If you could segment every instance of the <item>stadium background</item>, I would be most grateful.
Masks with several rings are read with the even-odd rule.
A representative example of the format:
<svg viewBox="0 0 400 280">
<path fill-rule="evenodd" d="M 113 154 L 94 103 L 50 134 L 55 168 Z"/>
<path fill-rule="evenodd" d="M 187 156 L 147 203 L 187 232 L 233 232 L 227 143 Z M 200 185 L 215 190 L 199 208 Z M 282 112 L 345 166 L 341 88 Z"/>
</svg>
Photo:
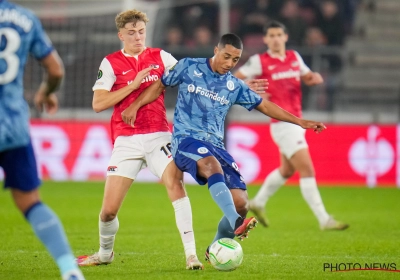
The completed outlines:
<svg viewBox="0 0 400 280">
<path fill-rule="evenodd" d="M 322 121 L 328 125 L 328 130 L 320 135 L 307 134 L 317 173 L 317 179 L 326 184 L 355 184 L 365 186 L 400 186 L 400 28 L 400 0 L 359 0 L 337 1 L 299 0 L 255 0 L 243 1 L 235 0 L 195 1 L 171 0 L 133 1 L 65 1 L 34 0 L 30 1 L 14 1 L 31 9 L 40 17 L 45 28 L 63 60 L 66 68 L 66 77 L 60 90 L 61 110 L 55 117 L 40 115 L 32 109 L 32 135 L 42 177 L 54 180 L 73 180 L 104 179 L 106 166 L 111 150 L 108 127 L 111 111 L 95 114 L 91 109 L 92 92 L 91 88 L 96 78 L 98 67 L 104 56 L 121 48 L 114 22 L 115 15 L 123 9 L 134 8 L 147 12 L 149 17 L 147 45 L 164 48 L 178 58 L 189 56 L 210 56 L 219 35 L 228 32 L 236 32 L 244 41 L 244 51 L 241 63 L 245 62 L 250 55 L 265 50 L 261 40 L 263 24 L 269 19 L 278 19 L 288 26 L 290 39 L 287 47 L 297 49 L 310 67 L 324 76 L 324 85 L 304 90 L 304 116 Z M 268 121 L 258 112 L 249 112 L 236 107 L 229 115 L 229 125 L 227 129 L 227 147 L 236 159 L 247 182 L 260 183 L 267 174 L 278 165 L 278 154 L 269 136 Z M 40 82 L 42 73 L 36 62 L 29 60 L 25 77 L 26 98 L 30 104 L 35 90 Z M 177 92 L 172 89 L 165 94 L 170 121 Z M 156 179 L 146 170 L 137 180 L 151 181 Z"/>
</svg>

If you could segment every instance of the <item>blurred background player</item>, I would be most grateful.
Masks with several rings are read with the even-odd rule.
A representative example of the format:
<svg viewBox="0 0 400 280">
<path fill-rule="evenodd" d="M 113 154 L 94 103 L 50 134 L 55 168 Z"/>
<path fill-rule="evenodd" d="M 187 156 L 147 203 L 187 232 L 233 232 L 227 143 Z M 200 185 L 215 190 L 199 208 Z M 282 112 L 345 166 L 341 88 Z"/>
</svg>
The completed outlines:
<svg viewBox="0 0 400 280">
<path fill-rule="evenodd" d="M 335 220 L 326 211 L 317 186 L 314 169 L 305 137 L 305 130 L 298 126 L 272 119 L 270 130 L 273 140 L 279 148 L 281 165 L 267 176 L 257 195 L 250 202 L 250 210 L 254 212 L 262 225 L 269 226 L 265 214 L 265 206 L 268 200 L 286 180 L 298 170 L 300 178 L 300 189 L 304 198 L 316 217 L 322 230 L 343 230 L 349 228 L 347 224 Z M 269 83 L 268 92 L 263 96 L 298 117 L 301 117 L 301 81 L 310 86 L 321 84 L 323 80 L 320 74 L 312 71 L 306 66 L 301 57 L 296 51 L 286 49 L 286 44 L 288 37 L 285 26 L 278 21 L 271 21 L 266 25 L 264 41 L 268 48 L 267 52 L 251 56 L 247 62 L 234 75 L 241 79 L 255 78 L 268 79 Z"/>
<path fill-rule="evenodd" d="M 208 183 L 208 188 L 212 197 L 224 214 L 218 226 L 218 230 L 213 242 L 224 237 L 232 238 L 237 237 L 241 240 L 248 235 L 248 231 L 256 225 L 257 221 L 252 217 L 246 219 L 248 208 L 248 197 L 246 185 L 234 159 L 226 150 L 223 143 L 225 118 L 230 108 L 235 104 L 239 105 L 249 110 L 256 109 L 268 116 L 293 123 L 305 128 L 311 128 L 318 133 L 326 129 L 322 123 L 300 119 L 277 106 L 273 103 L 263 99 L 249 88 L 244 82 L 234 77 L 230 71 L 238 62 L 241 56 L 243 47 L 241 39 L 234 34 L 224 34 L 214 49 L 214 58 L 186 58 L 181 60 L 160 79 L 152 84 L 123 114 L 124 121 L 128 124 L 135 125 L 135 114 L 140 106 L 145 106 L 157 98 L 164 90 L 166 86 L 179 86 L 178 100 L 175 107 L 172 151 L 175 162 L 179 169 L 190 174 L 201 185 Z M 209 257 L 207 248 L 206 255 L 206 261 Z"/>
<path fill-rule="evenodd" d="M 28 10 L 24 8 L 7 1 L 0 1 L 0 14 L 2 15 L 0 25 L 0 50 L 1 56 L 0 69 L 0 166 L 4 169 L 5 175 L 4 187 L 9 188 L 17 208 L 23 213 L 33 229 L 36 235 L 45 246 L 59 267 L 63 279 L 85 279 L 77 266 L 62 225 L 55 213 L 40 200 L 38 188 L 40 183 L 37 171 L 36 161 L 31 141 L 29 129 L 29 107 L 24 99 L 23 86 L 24 69 L 29 52 L 40 61 L 46 72 L 43 80 L 35 96 L 35 104 L 40 111 L 44 109 L 47 113 L 54 114 L 58 108 L 58 102 L 55 93 L 63 78 L 64 70 L 61 60 L 44 31 L 38 18 Z"/>
<path fill-rule="evenodd" d="M 145 13 L 135 10 L 127 10 L 117 15 L 115 19 L 119 38 L 123 43 L 123 49 L 106 56 L 101 63 L 96 83 L 93 88 L 93 110 L 99 112 L 115 106 L 111 120 L 111 130 L 114 146 L 107 172 L 103 202 L 100 214 L 99 224 L 100 238 L 100 248 L 97 253 L 78 257 L 78 265 L 83 266 L 89 266 L 112 263 L 114 256 L 113 248 L 119 225 L 117 214 L 128 191 L 140 170 L 148 166 L 151 172 L 162 180 L 167 189 L 168 195 L 174 207 L 177 226 L 181 236 L 185 251 L 187 269 L 203 269 L 203 265 L 197 259 L 192 221 L 192 214 L 191 205 L 183 184 L 183 173 L 178 169 L 173 161 L 170 150 L 171 144 L 171 135 L 166 117 L 163 93 L 155 102 L 144 107 L 139 111 L 135 128 L 124 123 L 121 114 L 153 81 L 159 79 L 165 71 L 169 70 L 177 61 L 172 55 L 158 48 L 149 48 L 145 47 L 147 17 Z"/>
</svg>

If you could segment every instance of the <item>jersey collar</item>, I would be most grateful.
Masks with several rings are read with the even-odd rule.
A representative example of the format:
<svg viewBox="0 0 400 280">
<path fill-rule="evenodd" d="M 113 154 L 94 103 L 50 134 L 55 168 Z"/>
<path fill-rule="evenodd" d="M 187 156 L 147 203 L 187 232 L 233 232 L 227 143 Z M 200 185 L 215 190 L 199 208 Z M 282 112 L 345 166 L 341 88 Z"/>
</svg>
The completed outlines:
<svg viewBox="0 0 400 280">
<path fill-rule="evenodd" d="M 270 57 L 278 59 L 282 61 L 284 61 L 286 58 L 286 54 L 282 56 L 281 56 L 274 54 L 269 50 L 267 50 L 267 52 L 270 56 Z"/>
<path fill-rule="evenodd" d="M 139 55 L 143 54 L 144 52 L 147 48 L 148 47 L 144 47 L 144 48 L 143 52 L 138 55 L 135 55 L 133 56 L 129 54 L 124 52 L 124 49 L 121 49 L 121 53 L 122 52 L 124 56 L 129 57 L 133 57 L 137 59 Z"/>
</svg>

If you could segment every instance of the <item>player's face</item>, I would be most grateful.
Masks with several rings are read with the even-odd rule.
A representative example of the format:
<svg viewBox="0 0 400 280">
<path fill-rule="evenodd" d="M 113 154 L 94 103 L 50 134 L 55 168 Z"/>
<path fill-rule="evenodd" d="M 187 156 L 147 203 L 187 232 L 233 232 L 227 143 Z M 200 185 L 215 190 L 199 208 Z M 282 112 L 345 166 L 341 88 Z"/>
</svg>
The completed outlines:
<svg viewBox="0 0 400 280">
<path fill-rule="evenodd" d="M 145 46 L 146 32 L 146 24 L 142 21 L 138 21 L 135 23 L 127 23 L 124 28 L 120 28 L 118 35 L 120 39 L 123 43 L 125 51 L 130 54 L 138 54 L 143 51 Z"/>
<path fill-rule="evenodd" d="M 265 43 L 271 51 L 275 52 L 279 52 L 285 49 L 285 45 L 288 39 L 288 35 L 285 33 L 283 29 L 278 27 L 279 28 L 270 28 L 268 29 L 266 34 L 264 37 L 264 41 Z"/>
<path fill-rule="evenodd" d="M 225 74 L 229 72 L 233 67 L 235 67 L 239 60 L 241 56 L 242 52 L 242 50 L 236 48 L 231 45 L 228 44 L 224 46 L 226 47 L 221 48 L 219 47 L 215 47 L 214 52 L 213 66 L 214 70 L 220 74 Z"/>
</svg>

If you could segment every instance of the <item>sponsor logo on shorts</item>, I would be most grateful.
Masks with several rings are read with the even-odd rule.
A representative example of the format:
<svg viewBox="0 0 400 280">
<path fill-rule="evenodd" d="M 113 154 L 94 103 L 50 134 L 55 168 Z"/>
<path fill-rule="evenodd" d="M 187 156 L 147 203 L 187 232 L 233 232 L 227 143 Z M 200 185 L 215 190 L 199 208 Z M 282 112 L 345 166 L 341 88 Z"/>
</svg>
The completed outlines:
<svg viewBox="0 0 400 280">
<path fill-rule="evenodd" d="M 117 166 L 108 166 L 107 171 L 108 172 L 116 172 L 118 170 Z"/>
<path fill-rule="evenodd" d="M 208 149 L 204 147 L 199 147 L 201 148 L 198 148 L 197 152 L 200 154 L 204 154 L 208 153 Z"/>
<path fill-rule="evenodd" d="M 304 141 L 300 140 L 296 143 L 299 145 L 303 144 L 303 142 Z"/>
</svg>

